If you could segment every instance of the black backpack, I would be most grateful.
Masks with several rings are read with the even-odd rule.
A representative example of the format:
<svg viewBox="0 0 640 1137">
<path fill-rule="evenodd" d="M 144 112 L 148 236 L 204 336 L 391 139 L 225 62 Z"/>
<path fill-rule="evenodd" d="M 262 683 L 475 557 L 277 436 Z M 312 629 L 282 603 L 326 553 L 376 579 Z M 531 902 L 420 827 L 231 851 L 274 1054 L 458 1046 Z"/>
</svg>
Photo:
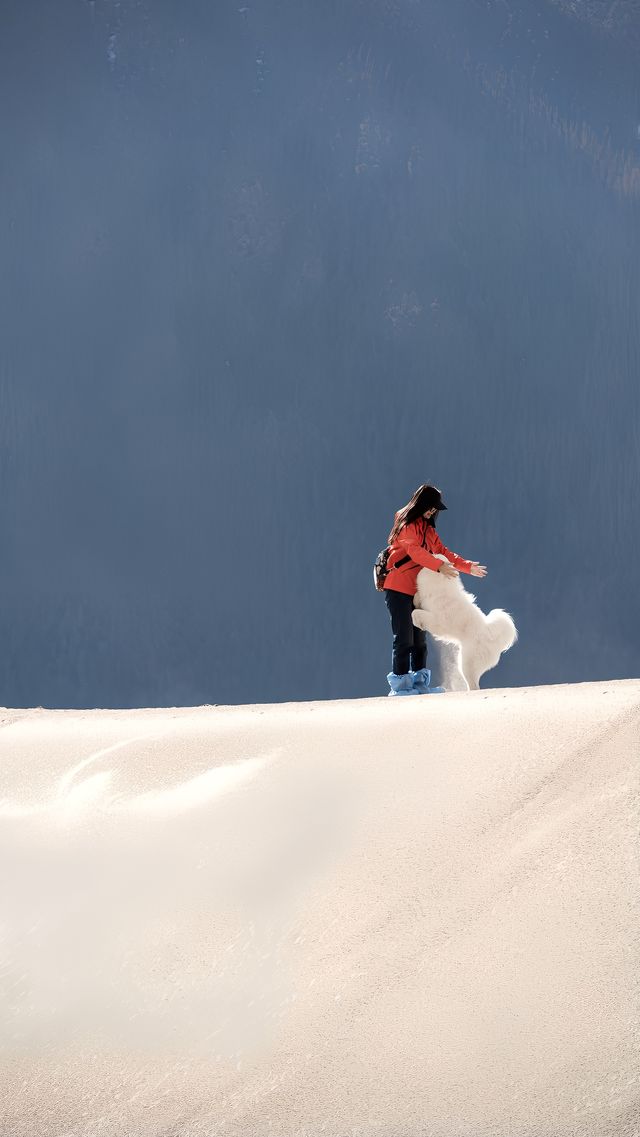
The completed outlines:
<svg viewBox="0 0 640 1137">
<path fill-rule="evenodd" d="M 377 591 L 384 591 L 384 583 L 389 570 L 387 566 L 388 558 L 392 547 L 388 546 L 380 551 L 373 566 L 373 575 L 374 585 Z M 405 555 L 392 567 L 397 568 L 411 560 L 410 555 Z"/>
</svg>

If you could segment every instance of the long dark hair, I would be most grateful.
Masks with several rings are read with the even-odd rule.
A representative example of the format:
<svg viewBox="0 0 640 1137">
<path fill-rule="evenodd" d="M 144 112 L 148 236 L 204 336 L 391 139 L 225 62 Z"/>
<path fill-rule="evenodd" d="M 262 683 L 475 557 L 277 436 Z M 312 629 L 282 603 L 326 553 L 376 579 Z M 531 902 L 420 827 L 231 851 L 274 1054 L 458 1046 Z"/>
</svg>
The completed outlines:
<svg viewBox="0 0 640 1137">
<path fill-rule="evenodd" d="M 428 483 L 422 485 L 417 489 L 408 503 L 396 513 L 393 526 L 389 534 L 388 541 L 389 546 L 393 544 L 399 532 L 404 526 L 421 517 L 426 510 L 433 507 L 437 509 L 441 499 L 440 489 Z M 435 528 L 438 512 L 429 519 L 425 519 L 426 524 Z"/>
</svg>

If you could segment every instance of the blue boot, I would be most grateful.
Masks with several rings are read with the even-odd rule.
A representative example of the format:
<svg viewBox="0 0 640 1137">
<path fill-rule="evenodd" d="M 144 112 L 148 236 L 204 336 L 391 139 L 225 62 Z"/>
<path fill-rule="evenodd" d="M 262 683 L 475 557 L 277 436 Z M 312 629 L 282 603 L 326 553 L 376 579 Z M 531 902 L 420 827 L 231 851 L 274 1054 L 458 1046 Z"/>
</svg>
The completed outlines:
<svg viewBox="0 0 640 1137">
<path fill-rule="evenodd" d="M 429 687 L 431 675 L 430 669 L 422 668 L 415 672 L 409 673 L 413 680 L 414 689 L 420 694 L 431 693 L 444 693 L 443 687 Z"/>
<path fill-rule="evenodd" d="M 419 694 L 413 684 L 413 677 L 412 673 L 408 673 L 401 675 L 397 675 L 393 673 L 388 673 L 387 678 L 390 687 L 389 696 L 400 695 L 408 695 Z"/>
</svg>

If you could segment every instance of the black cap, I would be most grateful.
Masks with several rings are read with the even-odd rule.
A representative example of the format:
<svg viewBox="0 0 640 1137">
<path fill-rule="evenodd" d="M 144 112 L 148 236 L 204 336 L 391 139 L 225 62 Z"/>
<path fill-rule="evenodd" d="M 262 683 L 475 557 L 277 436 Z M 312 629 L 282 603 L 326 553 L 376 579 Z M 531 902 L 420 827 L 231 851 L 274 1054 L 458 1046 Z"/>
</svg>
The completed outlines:
<svg viewBox="0 0 640 1137">
<path fill-rule="evenodd" d="M 440 491 L 437 487 L 430 485 L 425 485 L 420 498 L 420 507 L 422 511 L 432 508 L 436 508 L 439 512 L 448 509 L 442 499 Z"/>
</svg>

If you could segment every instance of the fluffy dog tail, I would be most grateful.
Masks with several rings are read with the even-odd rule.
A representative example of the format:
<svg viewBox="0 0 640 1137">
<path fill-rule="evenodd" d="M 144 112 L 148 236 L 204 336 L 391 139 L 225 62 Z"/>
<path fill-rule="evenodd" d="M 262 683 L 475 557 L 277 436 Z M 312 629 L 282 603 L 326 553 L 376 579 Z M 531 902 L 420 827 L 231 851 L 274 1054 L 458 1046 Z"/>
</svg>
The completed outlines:
<svg viewBox="0 0 640 1137">
<path fill-rule="evenodd" d="M 487 623 L 491 633 L 492 644 L 502 652 L 511 648 L 518 638 L 518 633 L 514 622 L 511 616 L 505 611 L 501 609 L 492 609 L 487 616 Z"/>
</svg>

